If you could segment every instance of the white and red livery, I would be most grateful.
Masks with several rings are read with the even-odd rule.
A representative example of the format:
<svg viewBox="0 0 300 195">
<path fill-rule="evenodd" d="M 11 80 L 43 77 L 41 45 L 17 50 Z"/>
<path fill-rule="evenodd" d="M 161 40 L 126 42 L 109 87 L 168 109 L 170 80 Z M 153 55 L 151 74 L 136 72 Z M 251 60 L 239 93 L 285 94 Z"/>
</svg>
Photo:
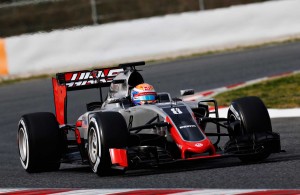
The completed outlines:
<svg viewBox="0 0 300 195">
<path fill-rule="evenodd" d="M 144 61 L 126 64 L 122 64 L 117 67 L 101 69 L 59 73 L 52 79 L 55 105 L 55 114 L 43 112 L 23 115 L 18 126 L 18 145 L 21 163 L 25 170 L 29 172 L 58 170 L 61 163 L 72 163 L 89 164 L 92 170 L 99 175 L 105 175 L 113 173 L 123 173 L 127 170 L 179 161 L 235 156 L 246 162 L 256 162 L 266 159 L 270 154 L 281 151 L 279 134 L 273 132 L 269 115 L 264 103 L 257 97 L 245 97 L 233 101 L 229 109 L 227 118 L 219 118 L 217 102 L 213 99 L 208 99 L 197 102 L 185 102 L 178 98 L 172 99 L 169 93 L 157 93 L 156 103 L 134 106 L 131 101 L 130 94 L 132 88 L 144 82 L 142 75 L 135 69 L 136 66 L 145 65 Z M 99 88 L 101 94 L 98 102 L 87 103 L 87 111 L 80 116 L 72 125 L 67 122 L 67 95 L 69 91 L 88 89 Z M 102 87 L 108 87 L 109 89 L 106 99 L 102 97 Z M 207 131 L 207 124 L 213 124 L 214 132 Z M 184 90 L 182 95 L 192 94 L 194 90 Z M 220 139 L 224 137 L 227 141 L 220 147 Z M 209 103 L 214 107 L 212 112 L 209 108 Z M 73 132 L 74 137 L 70 138 Z"/>
</svg>

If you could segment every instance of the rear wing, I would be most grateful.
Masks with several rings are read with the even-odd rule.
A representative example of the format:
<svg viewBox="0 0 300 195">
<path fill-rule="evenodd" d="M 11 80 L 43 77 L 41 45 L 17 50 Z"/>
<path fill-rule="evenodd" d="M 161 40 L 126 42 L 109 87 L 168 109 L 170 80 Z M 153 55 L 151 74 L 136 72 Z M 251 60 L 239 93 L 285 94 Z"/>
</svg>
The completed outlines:
<svg viewBox="0 0 300 195">
<path fill-rule="evenodd" d="M 62 125 L 67 123 L 67 92 L 70 91 L 80 90 L 87 89 L 96 88 L 100 88 L 100 97 L 102 102 L 102 94 L 101 87 L 109 87 L 114 78 L 120 73 L 128 70 L 129 69 L 135 69 L 135 66 L 145 65 L 145 62 L 132 62 L 134 63 L 121 64 L 117 67 L 99 69 L 89 70 L 85 70 L 69 72 L 57 73 L 55 78 L 52 78 L 52 82 L 53 88 L 54 98 L 56 117 L 59 124 Z"/>
<path fill-rule="evenodd" d="M 59 85 L 63 85 L 66 86 L 67 91 L 78 90 L 93 88 L 104 87 L 108 87 L 112 81 L 119 73 L 124 71 L 123 69 L 118 67 L 113 67 L 115 68 L 110 68 L 91 70 L 76 71 L 72 72 L 58 73 L 56 75 L 56 79 Z"/>
</svg>

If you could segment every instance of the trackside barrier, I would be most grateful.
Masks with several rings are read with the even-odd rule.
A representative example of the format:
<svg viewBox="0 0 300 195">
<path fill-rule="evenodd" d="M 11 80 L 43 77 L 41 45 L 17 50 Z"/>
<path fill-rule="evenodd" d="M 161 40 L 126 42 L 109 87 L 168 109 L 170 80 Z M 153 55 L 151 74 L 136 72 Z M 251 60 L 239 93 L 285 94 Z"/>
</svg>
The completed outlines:
<svg viewBox="0 0 300 195">
<path fill-rule="evenodd" d="M 0 75 L 4 75 L 8 74 L 7 64 L 7 60 L 5 46 L 5 41 L 4 39 L 0 39 Z"/>
<path fill-rule="evenodd" d="M 95 67 L 99 67 L 128 61 L 158 59 L 227 48 L 233 48 L 239 46 L 251 45 L 281 39 L 300 36 L 300 14 L 299 10 L 300 4 L 300 0 L 285 0 L 283 1 L 269 1 L 262 3 L 235 6 L 228 8 L 196 12 L 190 12 L 159 17 L 112 23 L 95 26 L 89 26 L 78 29 L 59 30 L 48 33 L 39 33 L 6 38 L 0 40 L 0 76 L 8 76 L 32 74 L 32 75 Z"/>
</svg>

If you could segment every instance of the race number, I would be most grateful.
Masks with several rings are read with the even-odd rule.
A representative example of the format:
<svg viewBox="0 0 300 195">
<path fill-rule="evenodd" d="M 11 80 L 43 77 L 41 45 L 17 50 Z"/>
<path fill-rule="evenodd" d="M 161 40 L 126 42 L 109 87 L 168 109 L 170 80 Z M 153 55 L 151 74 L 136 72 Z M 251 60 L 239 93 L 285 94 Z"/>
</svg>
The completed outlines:
<svg viewBox="0 0 300 195">
<path fill-rule="evenodd" d="M 178 108 L 171 108 L 171 110 L 173 113 L 174 114 L 182 114 L 182 111 Z"/>
</svg>

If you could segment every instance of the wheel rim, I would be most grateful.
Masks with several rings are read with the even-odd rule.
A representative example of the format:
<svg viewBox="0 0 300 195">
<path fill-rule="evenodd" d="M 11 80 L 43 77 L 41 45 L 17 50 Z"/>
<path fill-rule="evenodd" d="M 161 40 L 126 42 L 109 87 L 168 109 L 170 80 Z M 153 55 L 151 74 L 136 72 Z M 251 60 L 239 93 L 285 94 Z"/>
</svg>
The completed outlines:
<svg viewBox="0 0 300 195">
<path fill-rule="evenodd" d="M 28 139 L 27 134 L 24 128 L 22 126 L 19 130 L 19 136 L 18 134 L 19 139 L 18 140 L 20 157 L 22 161 L 25 161 L 27 159 L 28 151 Z"/>
<path fill-rule="evenodd" d="M 229 118 L 229 122 L 233 122 L 237 120 L 238 120 L 236 116 L 232 113 L 231 113 L 229 117 L 227 118 Z"/>
<path fill-rule="evenodd" d="M 90 130 L 89 137 L 89 142 L 88 140 L 89 148 L 89 156 L 92 163 L 95 163 L 97 159 L 99 151 L 99 146 L 97 134 L 96 130 L 92 127 Z"/>
</svg>

